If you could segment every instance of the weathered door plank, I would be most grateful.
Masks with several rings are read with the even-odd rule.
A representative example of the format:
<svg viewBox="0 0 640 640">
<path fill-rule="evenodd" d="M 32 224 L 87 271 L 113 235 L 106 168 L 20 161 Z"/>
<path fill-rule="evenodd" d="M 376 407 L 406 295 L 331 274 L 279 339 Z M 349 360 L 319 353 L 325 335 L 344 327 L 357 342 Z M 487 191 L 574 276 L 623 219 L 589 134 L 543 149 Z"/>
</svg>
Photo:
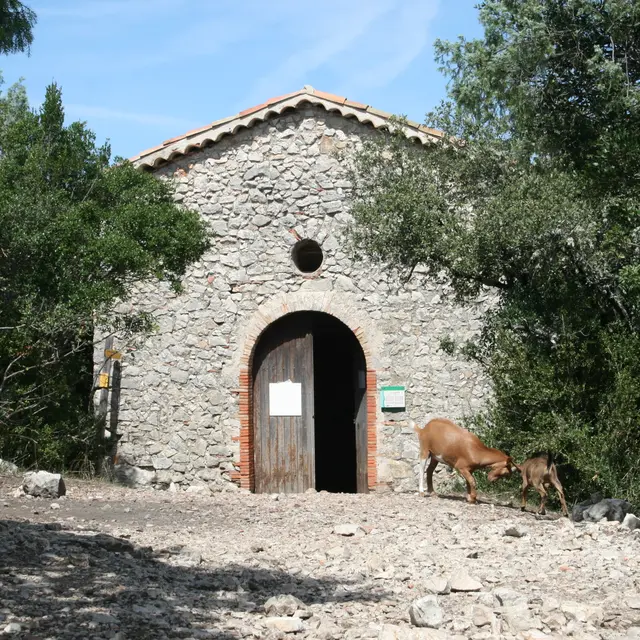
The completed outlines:
<svg viewBox="0 0 640 640">
<path fill-rule="evenodd" d="M 355 425 L 357 478 L 357 493 L 368 493 L 368 440 L 367 417 L 366 366 L 364 357 L 359 353 L 354 359 L 354 372 L 355 408 L 356 412 L 354 418 Z"/>
<path fill-rule="evenodd" d="M 280 321 L 266 330 L 259 342 L 254 359 L 254 430 L 255 492 L 302 492 L 315 484 L 313 398 L 313 335 L 309 324 L 285 318 L 285 322 Z M 302 384 L 302 416 L 269 416 L 269 384 L 288 380 Z"/>
</svg>

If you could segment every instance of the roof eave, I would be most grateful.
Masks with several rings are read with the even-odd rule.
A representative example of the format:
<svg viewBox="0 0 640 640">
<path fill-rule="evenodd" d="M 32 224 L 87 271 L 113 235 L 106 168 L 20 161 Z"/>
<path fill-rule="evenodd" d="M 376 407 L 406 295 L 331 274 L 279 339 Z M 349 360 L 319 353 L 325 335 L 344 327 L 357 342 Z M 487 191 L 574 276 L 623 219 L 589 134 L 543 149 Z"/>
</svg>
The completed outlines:
<svg viewBox="0 0 640 640">
<path fill-rule="evenodd" d="M 281 115 L 286 109 L 296 109 L 305 103 L 323 107 L 328 111 L 338 112 L 344 117 L 357 119 L 360 123 L 373 126 L 376 130 L 389 128 L 391 115 L 371 107 L 306 87 L 303 90 L 272 99 L 267 102 L 233 116 L 225 118 L 166 141 L 161 145 L 147 150 L 131 158 L 131 162 L 139 168 L 154 169 L 178 157 L 183 156 L 215 143 L 227 135 L 233 135 L 243 128 L 249 128 L 273 115 Z M 428 144 L 442 137 L 442 132 L 411 122 L 405 125 L 404 132 L 407 137 L 423 144 Z"/>
</svg>

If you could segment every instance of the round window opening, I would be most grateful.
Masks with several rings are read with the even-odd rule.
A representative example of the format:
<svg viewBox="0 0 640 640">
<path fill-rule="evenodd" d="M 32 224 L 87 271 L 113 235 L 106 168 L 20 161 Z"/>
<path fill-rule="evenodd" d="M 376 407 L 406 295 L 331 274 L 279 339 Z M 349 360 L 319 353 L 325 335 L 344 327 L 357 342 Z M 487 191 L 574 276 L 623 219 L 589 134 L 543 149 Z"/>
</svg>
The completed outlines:
<svg viewBox="0 0 640 640">
<path fill-rule="evenodd" d="M 323 253 L 321 247 L 316 241 L 308 239 L 303 239 L 296 243 L 292 250 L 292 259 L 296 267 L 303 273 L 311 273 L 319 269 L 323 261 Z"/>
</svg>

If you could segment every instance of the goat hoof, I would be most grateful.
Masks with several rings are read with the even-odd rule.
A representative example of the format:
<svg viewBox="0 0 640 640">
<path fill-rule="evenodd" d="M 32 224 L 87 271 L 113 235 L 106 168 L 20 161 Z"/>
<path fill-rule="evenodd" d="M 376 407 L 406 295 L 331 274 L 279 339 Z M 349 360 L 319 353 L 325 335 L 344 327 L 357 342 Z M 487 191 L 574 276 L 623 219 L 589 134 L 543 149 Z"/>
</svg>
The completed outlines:
<svg viewBox="0 0 640 640">
<path fill-rule="evenodd" d="M 523 512 L 527 511 L 526 510 L 526 507 L 525 506 L 521 506 L 520 510 Z"/>
<path fill-rule="evenodd" d="M 420 491 L 419 494 L 420 497 L 424 497 L 425 495 L 424 491 Z"/>
</svg>

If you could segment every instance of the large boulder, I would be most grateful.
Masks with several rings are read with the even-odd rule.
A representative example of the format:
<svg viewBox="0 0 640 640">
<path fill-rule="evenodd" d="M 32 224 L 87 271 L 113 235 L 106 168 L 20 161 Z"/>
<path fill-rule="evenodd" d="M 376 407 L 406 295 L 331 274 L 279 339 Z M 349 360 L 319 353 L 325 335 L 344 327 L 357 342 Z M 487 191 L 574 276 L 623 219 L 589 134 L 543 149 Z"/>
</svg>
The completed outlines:
<svg viewBox="0 0 640 640">
<path fill-rule="evenodd" d="M 475 578 L 470 576 L 464 572 L 460 572 L 451 577 L 450 584 L 451 591 L 468 592 L 480 591 L 483 587 L 482 583 Z"/>
<path fill-rule="evenodd" d="M 627 514 L 631 512 L 632 506 L 629 502 L 621 499 L 609 498 L 596 500 L 597 496 L 592 496 L 592 498 L 576 505 L 572 511 L 572 519 L 577 522 L 581 521 L 590 522 L 599 522 L 603 519 L 610 521 L 615 521 L 622 522 Z"/>
<path fill-rule="evenodd" d="M 265 602 L 264 607 L 265 611 L 268 616 L 277 617 L 293 616 L 298 610 L 306 610 L 306 605 L 296 597 L 290 594 L 281 594 L 270 598 Z"/>
<path fill-rule="evenodd" d="M 629 512 L 625 517 L 622 523 L 623 526 L 631 530 L 634 530 L 640 528 L 640 518 Z"/>
<path fill-rule="evenodd" d="M 614 521 L 622 522 L 627 514 L 631 511 L 632 505 L 627 501 L 620 499 L 605 499 L 585 511 L 582 518 L 587 521 L 597 522 L 605 518 L 609 521 Z"/>
<path fill-rule="evenodd" d="M 66 494 L 66 489 L 65 484 L 60 474 L 55 474 L 44 471 L 39 471 L 35 472 L 29 472 L 24 476 L 22 488 L 25 493 L 34 497 L 53 498 L 58 498 Z"/>
<path fill-rule="evenodd" d="M 120 464 L 115 464 L 113 469 L 115 480 L 119 483 L 129 487 L 134 488 L 149 486 L 156 481 L 156 472 L 153 470 L 146 469 L 124 463 Z"/>
<path fill-rule="evenodd" d="M 443 624 L 444 618 L 443 612 L 439 605 L 436 595 L 428 595 L 414 601 L 411 605 L 409 611 L 411 623 L 415 626 L 420 627 L 427 627 L 437 629 Z"/>
<path fill-rule="evenodd" d="M 18 475 L 18 467 L 12 462 L 0 459 L 0 474 L 5 475 Z"/>
<path fill-rule="evenodd" d="M 593 505 L 594 505 L 601 501 L 603 497 L 601 493 L 592 494 L 590 498 L 581 502 L 577 504 L 573 507 L 571 515 L 571 519 L 575 522 L 579 522 L 583 521 L 583 515 L 586 510 Z"/>
</svg>

